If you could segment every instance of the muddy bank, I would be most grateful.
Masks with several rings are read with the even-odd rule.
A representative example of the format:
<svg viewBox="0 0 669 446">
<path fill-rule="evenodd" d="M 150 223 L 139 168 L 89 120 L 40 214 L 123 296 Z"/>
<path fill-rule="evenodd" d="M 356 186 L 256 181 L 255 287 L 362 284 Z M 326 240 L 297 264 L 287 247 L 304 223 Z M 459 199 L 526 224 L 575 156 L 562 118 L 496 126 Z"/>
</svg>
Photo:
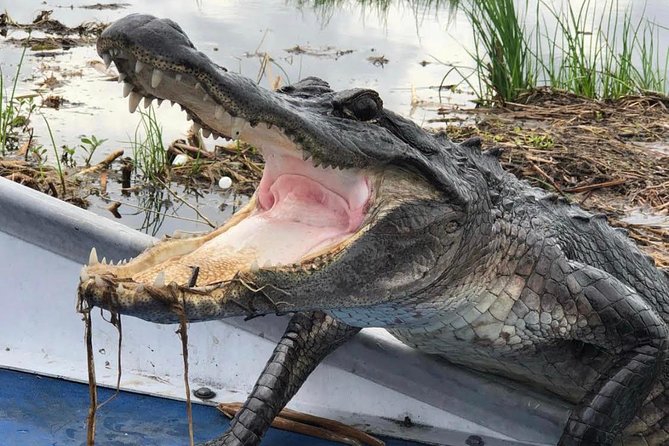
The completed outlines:
<svg viewBox="0 0 669 446">
<path fill-rule="evenodd" d="M 69 27 L 57 20 L 52 18 L 53 10 L 41 10 L 31 23 L 21 23 L 13 19 L 7 11 L 0 14 L 0 36 L 7 37 L 5 42 L 21 46 L 26 46 L 34 51 L 43 51 L 61 49 L 66 50 L 73 47 L 93 44 L 102 31 L 106 28 L 108 24 L 94 21 L 85 22 L 73 27 Z M 103 8 L 110 5 L 90 5 L 93 9 Z M 10 35 L 18 31 L 17 36 Z"/>
<path fill-rule="evenodd" d="M 591 211 L 608 215 L 612 225 L 626 228 L 643 249 L 654 257 L 659 266 L 669 269 L 669 98 L 657 95 L 630 97 L 614 101 L 595 101 L 560 92 L 541 90 L 525 95 L 521 103 L 509 103 L 505 107 L 459 111 L 466 116 L 450 123 L 446 129 L 455 141 L 474 136 L 483 138 L 485 147 L 498 146 L 504 150 L 500 160 L 505 168 L 536 186 L 555 192 Z"/>
</svg>

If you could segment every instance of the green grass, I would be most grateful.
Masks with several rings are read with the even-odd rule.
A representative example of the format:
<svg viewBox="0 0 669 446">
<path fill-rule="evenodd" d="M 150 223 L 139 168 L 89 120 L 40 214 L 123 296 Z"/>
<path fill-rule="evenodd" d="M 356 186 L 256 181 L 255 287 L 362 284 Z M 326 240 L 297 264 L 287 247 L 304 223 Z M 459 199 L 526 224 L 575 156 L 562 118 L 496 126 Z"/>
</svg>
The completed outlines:
<svg viewBox="0 0 669 446">
<path fill-rule="evenodd" d="M 514 0 L 472 0 L 464 10 L 472 24 L 475 48 L 470 54 L 474 61 L 476 67 L 478 84 L 475 88 L 479 100 L 491 99 L 503 102 L 514 99 L 519 94 L 536 86 L 536 71 L 537 63 L 534 59 L 525 36 L 526 32 L 518 18 L 518 13 L 514 4 Z"/>
<path fill-rule="evenodd" d="M 144 112 L 140 111 L 140 121 L 135 131 L 134 138 L 130 143 L 133 151 L 133 159 L 136 172 L 139 171 L 145 180 L 152 182 L 156 180 L 160 180 L 164 177 L 167 160 L 167 152 L 164 146 L 162 132 L 162 128 L 158 122 L 152 105 Z"/>
<path fill-rule="evenodd" d="M 574 2 L 562 2 L 560 7 L 553 6 L 554 2 L 526 2 L 523 15 L 516 7 L 518 3 L 511 0 L 470 0 L 462 6 L 473 26 L 475 49 L 470 53 L 474 62 L 473 73 L 479 82 L 470 81 L 471 76 L 463 76 L 475 93 L 479 101 L 485 103 L 502 103 L 516 100 L 520 94 L 538 87 L 547 86 L 595 99 L 613 99 L 625 96 L 652 92 L 668 94 L 669 49 L 658 47 L 660 29 L 665 29 L 646 18 L 635 19 L 630 9 L 621 12 L 616 0 L 610 0 L 601 4 L 604 9 L 597 9 L 594 1 L 586 0 L 577 7 Z M 531 4 L 536 5 L 535 20 L 530 29 L 526 23 L 527 9 Z M 463 68 L 456 68 L 462 74 Z"/>
<path fill-rule="evenodd" d="M 9 149 L 8 145 L 13 129 L 21 124 L 21 109 L 24 101 L 16 101 L 16 90 L 27 47 L 24 47 L 18 64 L 15 73 L 13 81 L 11 85 L 11 92 L 8 94 L 5 88 L 4 81 L 4 76 L 0 68 L 0 155 L 4 156 Z"/>
<path fill-rule="evenodd" d="M 64 174 L 61 162 L 61 158 L 59 154 L 51 128 L 46 117 L 42 116 L 46 125 L 52 145 L 55 157 L 56 163 L 56 167 L 60 182 L 62 195 L 65 196 L 66 194 L 66 185 L 65 181 Z"/>
</svg>

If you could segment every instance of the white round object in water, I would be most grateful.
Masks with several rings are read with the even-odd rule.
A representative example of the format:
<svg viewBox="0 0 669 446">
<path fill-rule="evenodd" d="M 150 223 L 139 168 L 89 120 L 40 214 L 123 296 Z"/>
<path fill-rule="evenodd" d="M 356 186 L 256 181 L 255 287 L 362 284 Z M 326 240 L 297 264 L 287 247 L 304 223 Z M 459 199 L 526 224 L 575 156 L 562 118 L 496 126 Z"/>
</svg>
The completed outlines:
<svg viewBox="0 0 669 446">
<path fill-rule="evenodd" d="M 232 180 L 231 178 L 227 176 L 224 176 L 220 178 L 218 184 L 221 189 L 226 189 L 230 188 L 232 184 Z"/>
</svg>

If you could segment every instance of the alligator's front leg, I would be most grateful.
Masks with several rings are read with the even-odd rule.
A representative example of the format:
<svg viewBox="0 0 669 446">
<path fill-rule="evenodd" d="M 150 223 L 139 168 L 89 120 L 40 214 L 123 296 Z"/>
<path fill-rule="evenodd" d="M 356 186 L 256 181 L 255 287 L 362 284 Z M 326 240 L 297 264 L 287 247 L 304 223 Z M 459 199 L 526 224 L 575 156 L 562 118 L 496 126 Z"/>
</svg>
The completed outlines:
<svg viewBox="0 0 669 446">
<path fill-rule="evenodd" d="M 221 438 L 208 442 L 205 446 L 250 446 L 259 444 L 263 435 L 268 429 L 273 419 L 295 394 L 309 375 L 324 358 L 357 333 L 361 329 L 347 325 L 319 312 L 312 313 L 298 313 L 292 319 L 244 405 L 234 418 L 229 429 Z"/>
<path fill-rule="evenodd" d="M 611 353 L 614 359 L 606 369 L 600 371 L 600 377 L 571 415 L 558 446 L 608 446 L 614 443 L 642 406 L 663 367 L 667 354 L 669 331 L 666 324 L 651 305 L 632 290 L 604 271 L 574 262 L 568 262 L 572 271 L 567 277 L 565 287 L 547 285 L 545 298 L 551 298 L 550 291 L 557 292 L 558 301 L 566 302 L 567 295 L 576 305 L 579 320 L 587 320 L 587 324 L 576 323 L 569 337 L 595 346 Z"/>
</svg>

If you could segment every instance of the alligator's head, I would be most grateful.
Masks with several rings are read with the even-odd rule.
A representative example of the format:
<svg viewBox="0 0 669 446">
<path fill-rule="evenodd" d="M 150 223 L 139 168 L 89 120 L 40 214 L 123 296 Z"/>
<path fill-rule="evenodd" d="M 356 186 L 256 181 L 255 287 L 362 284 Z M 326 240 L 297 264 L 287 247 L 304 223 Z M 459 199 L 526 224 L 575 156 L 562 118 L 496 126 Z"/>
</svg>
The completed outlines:
<svg viewBox="0 0 669 446">
<path fill-rule="evenodd" d="M 235 214 L 225 225 L 204 236 L 162 241 L 127 264 L 114 266 L 98 262 L 95 253 L 82 272 L 79 296 L 84 302 L 157 322 L 176 322 L 183 313 L 191 322 L 238 315 L 309 310 L 372 308 L 418 293 L 462 260 L 462 235 L 470 226 L 469 209 L 474 203 L 487 201 L 472 186 L 482 174 L 473 167 L 472 157 L 484 157 L 472 149 L 434 138 L 406 119 L 384 109 L 377 92 L 360 88 L 335 92 L 321 79 L 309 78 L 275 92 L 265 90 L 252 81 L 218 66 L 197 50 L 175 22 L 144 15 L 131 15 L 111 25 L 100 37 L 96 46 L 103 60 L 116 63 L 133 112 L 141 98 L 172 100 L 185 108 L 189 116 L 207 132 L 245 141 L 260 149 L 266 162 L 261 182 L 247 206 Z M 377 315 L 375 321 L 360 320 L 359 325 L 384 325 Z M 479 222 L 475 231 L 483 231 Z"/>
</svg>

